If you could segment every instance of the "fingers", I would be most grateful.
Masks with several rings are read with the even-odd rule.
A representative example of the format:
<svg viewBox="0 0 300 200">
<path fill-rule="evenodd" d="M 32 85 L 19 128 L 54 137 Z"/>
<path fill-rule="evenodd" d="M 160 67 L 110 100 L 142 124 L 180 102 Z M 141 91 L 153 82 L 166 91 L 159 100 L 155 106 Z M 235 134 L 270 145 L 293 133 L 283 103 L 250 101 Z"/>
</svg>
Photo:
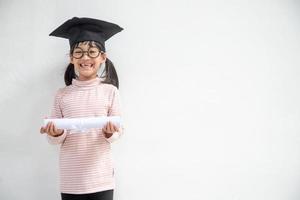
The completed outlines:
<svg viewBox="0 0 300 200">
<path fill-rule="evenodd" d="M 52 121 L 50 132 L 51 130 L 51 135 L 53 136 L 57 136 L 61 134 L 62 131 L 59 131 L 56 127 L 54 123 Z"/>
<path fill-rule="evenodd" d="M 53 132 L 56 134 L 58 134 L 62 131 L 58 131 L 61 129 L 57 129 L 54 123 L 53 125 Z"/>
<path fill-rule="evenodd" d="M 45 130 L 47 134 L 51 135 L 50 134 L 50 128 L 51 122 L 48 122 L 46 128 L 46 130 Z"/>
<path fill-rule="evenodd" d="M 112 123 L 109 121 L 108 124 L 108 129 L 109 133 L 112 133 L 113 131 Z"/>
<path fill-rule="evenodd" d="M 118 131 L 118 127 L 113 124 L 113 123 L 109 121 L 104 127 L 103 130 L 108 133 L 112 133 Z"/>
<path fill-rule="evenodd" d="M 108 132 L 107 125 L 109 124 L 106 124 L 102 129 L 103 132 Z"/>
<path fill-rule="evenodd" d="M 46 133 L 46 127 L 42 126 L 40 129 L 40 133 L 42 134 Z M 49 118 L 47 117 L 47 116 L 43 118 L 45 119 Z"/>
<path fill-rule="evenodd" d="M 115 125 L 113 123 L 114 131 L 114 132 L 118 132 L 119 130 L 119 128 Z"/>
<path fill-rule="evenodd" d="M 49 130 L 50 135 L 55 136 L 54 127 L 54 126 L 53 122 L 51 122 Z"/>
<path fill-rule="evenodd" d="M 51 136 L 55 136 L 59 134 L 58 131 L 58 129 L 56 128 L 54 123 L 52 122 L 48 122 L 45 128 L 43 126 L 40 131 L 43 131 L 41 132 L 46 133 Z"/>
<path fill-rule="evenodd" d="M 111 126 L 110 127 L 110 122 L 109 122 L 103 127 L 105 128 L 103 128 L 106 133 L 112 133 Z"/>
<path fill-rule="evenodd" d="M 60 135 L 64 132 L 62 131 L 64 130 L 56 128 L 55 124 L 53 124 L 53 128 L 55 135 Z"/>
<path fill-rule="evenodd" d="M 54 136 L 61 135 L 62 132 L 63 134 L 63 130 L 59 129 L 56 128 L 55 124 L 51 121 L 50 120 L 44 128 L 43 125 L 40 129 L 40 133 L 42 134 L 46 133 L 51 136 Z M 45 116 L 44 119 L 46 119 L 49 117 Z"/>
<path fill-rule="evenodd" d="M 45 128 L 45 134 L 46 132 L 49 136 L 50 134 L 49 135 L 50 127 L 51 122 L 48 122 Z"/>
<path fill-rule="evenodd" d="M 45 133 L 45 128 L 43 127 L 40 128 L 40 133 L 43 134 Z"/>
<path fill-rule="evenodd" d="M 118 131 L 118 127 L 116 125 L 111 122 L 110 123 L 112 132 L 114 132 Z"/>
</svg>

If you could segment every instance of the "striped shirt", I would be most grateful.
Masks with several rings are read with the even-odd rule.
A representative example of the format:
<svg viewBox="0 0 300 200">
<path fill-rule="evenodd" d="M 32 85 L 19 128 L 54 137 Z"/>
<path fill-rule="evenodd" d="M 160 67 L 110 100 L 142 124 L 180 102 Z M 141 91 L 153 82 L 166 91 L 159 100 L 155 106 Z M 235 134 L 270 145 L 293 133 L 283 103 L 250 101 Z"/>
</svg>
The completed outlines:
<svg viewBox="0 0 300 200">
<path fill-rule="evenodd" d="M 101 129 L 93 128 L 87 130 L 83 133 L 77 133 L 77 130 L 64 130 L 63 135 L 56 137 L 46 135 L 50 144 L 60 144 L 60 155 L 59 159 L 60 165 L 60 189 L 62 193 L 79 194 L 99 192 L 105 190 L 114 189 L 115 185 L 113 160 L 111 150 L 111 143 L 118 139 L 123 133 L 124 127 L 121 125 L 118 132 L 116 132 L 109 138 L 105 137 Z M 55 95 L 53 107 L 51 113 L 51 118 L 72 118 L 89 117 L 112 116 L 121 116 L 120 105 L 119 90 L 114 86 L 110 84 L 102 83 L 100 78 L 96 77 L 95 79 L 84 81 L 73 79 L 71 85 L 59 89 Z"/>
</svg>

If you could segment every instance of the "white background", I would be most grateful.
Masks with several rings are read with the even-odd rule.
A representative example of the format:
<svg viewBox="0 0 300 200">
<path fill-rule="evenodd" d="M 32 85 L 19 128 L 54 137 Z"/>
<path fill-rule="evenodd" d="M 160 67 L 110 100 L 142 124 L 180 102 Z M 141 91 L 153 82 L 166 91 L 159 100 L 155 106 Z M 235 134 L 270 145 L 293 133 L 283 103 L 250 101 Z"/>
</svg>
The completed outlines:
<svg viewBox="0 0 300 200">
<path fill-rule="evenodd" d="M 0 199 L 7 200 L 25 199 L 42 200 L 60 199 L 58 161 L 59 146 L 51 146 L 39 131 L 43 117 L 49 115 L 56 90 L 64 86 L 63 75 L 68 62 L 69 41 L 47 35 L 66 20 L 75 16 L 97 18 L 119 24 L 124 30 L 106 42 L 108 56 L 115 64 L 120 80 L 120 90 L 126 130 L 122 139 L 113 144 L 117 186 L 114 195 L 116 200 L 182 200 L 300 200 L 300 122 L 299 89 L 300 65 L 300 2 L 296 0 L 206 0 L 164 0 L 146 1 L 130 0 L 90 1 L 70 0 L 32 1 L 0 0 L 0 53 L 1 57 L 0 122 Z"/>
</svg>

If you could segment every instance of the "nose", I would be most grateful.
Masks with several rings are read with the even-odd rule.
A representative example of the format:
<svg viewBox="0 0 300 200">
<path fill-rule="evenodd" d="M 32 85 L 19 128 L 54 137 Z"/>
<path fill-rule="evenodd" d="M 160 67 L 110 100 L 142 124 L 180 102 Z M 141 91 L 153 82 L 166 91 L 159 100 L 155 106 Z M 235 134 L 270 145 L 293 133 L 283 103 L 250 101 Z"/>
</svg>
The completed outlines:
<svg viewBox="0 0 300 200">
<path fill-rule="evenodd" d="M 80 59 L 86 59 L 84 60 L 89 59 L 88 52 L 84 52 L 82 58 Z"/>
</svg>

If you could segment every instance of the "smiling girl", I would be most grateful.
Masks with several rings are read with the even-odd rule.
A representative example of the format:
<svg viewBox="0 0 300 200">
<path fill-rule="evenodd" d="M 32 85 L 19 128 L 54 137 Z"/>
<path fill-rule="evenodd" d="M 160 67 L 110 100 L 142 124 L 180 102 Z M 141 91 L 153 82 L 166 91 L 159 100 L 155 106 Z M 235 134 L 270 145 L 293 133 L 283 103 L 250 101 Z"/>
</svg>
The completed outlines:
<svg viewBox="0 0 300 200">
<path fill-rule="evenodd" d="M 70 63 L 66 70 L 64 78 L 66 87 L 59 89 L 55 96 L 50 118 L 73 118 L 88 117 L 111 116 L 121 116 L 119 90 L 118 91 L 119 83 L 117 74 L 113 64 L 107 57 L 105 50 L 105 41 L 115 34 L 123 30 L 122 28 L 115 24 L 97 19 L 87 18 L 80 18 L 74 17 L 64 23 L 49 35 L 69 39 L 70 47 Z M 102 129 L 92 128 L 87 130 L 83 133 L 77 133 L 77 130 L 64 130 L 56 128 L 55 123 L 49 122 L 45 127 L 41 127 L 40 132 L 47 134 L 48 141 L 52 144 L 60 144 L 60 187 L 62 200 L 76 199 L 103 200 L 113 200 L 113 191 L 115 186 L 113 162 L 111 152 L 111 143 L 118 139 L 123 133 L 123 126 L 119 127 L 109 121 Z M 105 64 L 104 72 L 105 76 L 99 76 L 98 73 L 103 64 Z"/>
</svg>

